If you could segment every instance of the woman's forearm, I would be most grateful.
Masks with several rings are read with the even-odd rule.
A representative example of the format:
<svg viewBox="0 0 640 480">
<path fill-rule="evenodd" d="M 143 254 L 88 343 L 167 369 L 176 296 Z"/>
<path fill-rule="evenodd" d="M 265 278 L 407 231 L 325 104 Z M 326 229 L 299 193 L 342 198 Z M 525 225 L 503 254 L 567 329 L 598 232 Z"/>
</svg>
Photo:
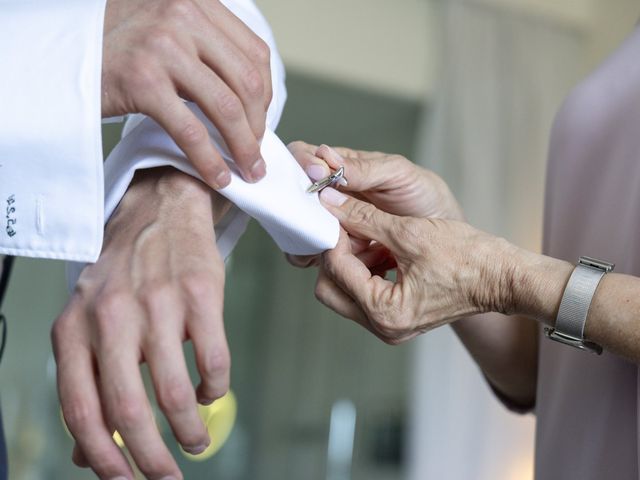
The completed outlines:
<svg viewBox="0 0 640 480">
<path fill-rule="evenodd" d="M 604 276 L 593 297 L 585 325 L 585 338 L 600 345 L 606 350 L 623 356 L 635 362 L 640 362 L 640 278 L 632 276 L 612 273 Z M 516 256 L 517 264 L 511 276 L 511 297 L 506 303 L 507 311 L 532 317 L 550 326 L 554 325 L 563 293 L 574 266 L 564 261 L 520 250 Z"/>
<path fill-rule="evenodd" d="M 523 410 L 532 408 L 535 403 L 538 355 L 538 324 L 533 320 L 523 317 L 506 316 L 498 313 L 488 313 L 465 318 L 453 323 L 452 327 L 489 382 L 508 400 L 511 407 L 518 407 Z"/>
</svg>

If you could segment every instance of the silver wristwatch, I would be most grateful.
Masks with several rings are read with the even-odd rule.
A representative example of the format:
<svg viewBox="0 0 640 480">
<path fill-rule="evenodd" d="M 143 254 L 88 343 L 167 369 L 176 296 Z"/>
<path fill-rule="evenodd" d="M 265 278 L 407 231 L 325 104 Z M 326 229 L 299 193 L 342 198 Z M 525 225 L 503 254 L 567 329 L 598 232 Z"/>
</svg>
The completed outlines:
<svg viewBox="0 0 640 480">
<path fill-rule="evenodd" d="M 563 295 L 556 320 L 555 328 L 545 327 L 545 333 L 549 339 L 598 354 L 602 354 L 602 346 L 584 339 L 584 328 L 591 302 L 597 288 L 603 276 L 613 270 L 615 265 L 610 263 L 588 257 L 581 257 L 568 282 Z"/>
</svg>

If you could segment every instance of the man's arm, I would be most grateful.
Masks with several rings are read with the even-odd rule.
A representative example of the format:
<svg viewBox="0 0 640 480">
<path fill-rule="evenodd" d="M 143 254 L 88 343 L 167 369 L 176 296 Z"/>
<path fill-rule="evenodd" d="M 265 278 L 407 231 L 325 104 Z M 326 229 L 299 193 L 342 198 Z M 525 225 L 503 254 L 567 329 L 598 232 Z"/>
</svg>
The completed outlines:
<svg viewBox="0 0 640 480">
<path fill-rule="evenodd" d="M 54 323 L 52 338 L 58 370 L 58 388 L 64 417 L 77 445 L 73 460 L 80 465 L 91 467 L 102 480 L 122 477 L 133 480 L 132 470 L 111 437 L 114 429 L 120 433 L 135 462 L 147 478 L 182 478 L 180 471 L 161 438 L 153 418 L 138 366 L 144 360 L 149 366 L 159 405 L 166 416 L 177 439 L 186 451 L 196 454 L 204 450 L 210 441 L 197 412 L 197 403 L 209 404 L 227 391 L 229 379 L 229 353 L 224 331 L 223 317 L 224 265 L 215 245 L 214 218 L 225 210 L 227 202 L 199 181 L 172 169 L 153 169 L 139 173 L 106 228 L 104 248 L 97 263 L 86 267 L 64 312 Z M 189 377 L 182 348 L 185 339 L 193 342 L 201 383 L 195 392 Z"/>
<path fill-rule="evenodd" d="M 204 124 L 181 99 L 190 97 L 200 108 L 207 120 L 218 126 L 221 134 L 232 153 L 239 171 L 247 181 L 256 181 L 265 175 L 265 163 L 260 157 L 258 141 L 264 131 L 267 106 L 271 98 L 270 47 L 217 0 L 76 0 L 29 2 L 9 0 L 0 5 L 0 104 L 0 201 L 5 208 L 10 201 L 15 210 L 0 228 L 0 252 L 13 255 L 66 259 L 76 261 L 95 261 L 99 254 L 103 231 L 103 189 L 100 117 L 139 112 L 150 114 L 171 135 L 204 181 L 214 188 L 225 187 L 231 179 L 228 166 L 210 142 Z"/>
</svg>

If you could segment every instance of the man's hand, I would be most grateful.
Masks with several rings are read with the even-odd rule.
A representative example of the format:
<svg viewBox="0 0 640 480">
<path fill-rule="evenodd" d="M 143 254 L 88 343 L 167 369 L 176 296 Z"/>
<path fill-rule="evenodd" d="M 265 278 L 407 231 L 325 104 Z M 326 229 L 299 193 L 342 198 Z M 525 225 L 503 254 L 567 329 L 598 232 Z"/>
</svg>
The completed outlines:
<svg viewBox="0 0 640 480">
<path fill-rule="evenodd" d="M 102 113 L 104 117 L 140 112 L 149 115 L 163 127 L 185 153 L 207 184 L 214 188 L 224 188 L 230 181 L 229 169 L 213 146 L 206 128 L 184 103 L 183 98 L 194 101 L 220 131 L 245 179 L 254 183 L 266 174 L 266 166 L 260 155 L 258 141 L 264 133 L 266 113 L 272 94 L 269 47 L 218 0 L 108 0 L 104 34 L 102 89 Z"/>
<path fill-rule="evenodd" d="M 146 362 L 149 367 L 158 403 L 168 420 L 177 439 L 186 451 L 196 454 L 204 450 L 210 441 L 197 411 L 197 402 L 207 404 L 224 395 L 228 389 L 230 361 L 223 323 L 224 264 L 216 248 L 213 219 L 222 197 L 212 197 L 209 189 L 199 181 L 169 168 L 139 172 L 106 229 L 104 249 L 97 263 L 86 267 L 66 308 L 53 326 L 52 339 L 58 370 L 58 390 L 65 420 L 76 441 L 73 461 L 82 466 L 90 466 L 101 479 L 133 478 L 132 469 L 112 439 L 113 430 L 119 432 L 138 467 L 150 479 L 181 479 L 182 475 L 158 432 L 140 374 L 139 363 Z M 189 377 L 182 347 L 186 339 L 193 341 L 201 382 L 195 392 Z"/>
</svg>

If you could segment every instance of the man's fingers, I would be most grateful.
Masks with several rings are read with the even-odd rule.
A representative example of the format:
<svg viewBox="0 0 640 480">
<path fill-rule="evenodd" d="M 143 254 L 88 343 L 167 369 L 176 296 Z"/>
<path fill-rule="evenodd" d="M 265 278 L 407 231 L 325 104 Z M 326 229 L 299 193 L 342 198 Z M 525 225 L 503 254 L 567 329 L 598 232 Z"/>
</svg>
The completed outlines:
<svg viewBox="0 0 640 480">
<path fill-rule="evenodd" d="M 262 78 L 263 84 L 262 94 L 264 111 L 268 110 L 272 97 L 271 54 L 269 46 L 241 20 L 222 3 L 205 0 L 200 2 L 208 16 L 209 20 L 228 36 L 228 38 L 238 46 L 249 60 L 258 70 Z"/>
<path fill-rule="evenodd" d="M 77 443 L 74 446 L 72 454 L 72 459 L 73 463 L 79 467 L 84 468 L 89 468 L 90 465 L 86 457 L 80 448 Z"/>
<path fill-rule="evenodd" d="M 96 313 L 96 322 L 99 326 L 98 347 L 97 356 L 101 385 L 100 389 L 107 414 L 122 437 L 135 462 L 143 473 L 149 478 L 159 478 L 170 477 L 182 479 L 181 473 L 163 441 L 158 431 L 142 380 L 138 364 L 139 356 L 140 333 L 127 331 L 127 325 L 137 324 L 135 317 L 144 313 L 135 302 L 121 296 L 114 298 L 100 306 Z M 113 332 L 128 332 L 123 334 Z"/>
<path fill-rule="evenodd" d="M 215 29 L 211 29 L 205 38 L 201 39 L 199 47 L 201 58 L 236 94 L 241 100 L 250 126 L 256 139 L 262 138 L 266 125 L 266 110 L 264 104 L 264 91 L 265 85 L 260 70 L 244 55 L 243 51 L 224 34 L 220 33 Z"/>
<path fill-rule="evenodd" d="M 91 354 L 87 342 L 80 338 L 75 328 L 68 328 L 76 324 L 69 321 L 72 307 L 68 307 L 64 317 L 59 318 L 52 331 L 52 338 L 57 365 L 57 382 L 63 415 L 68 428 L 77 443 L 79 454 L 74 454 L 73 459 L 79 466 L 90 466 L 101 479 L 110 479 L 120 477 L 133 479 L 134 475 L 126 459 L 113 440 L 102 413 L 98 390 L 96 383 Z"/>
<path fill-rule="evenodd" d="M 165 415 L 176 438 L 185 451 L 195 455 L 203 452 L 209 444 L 210 440 L 198 413 L 195 392 L 191 383 L 184 357 L 181 340 L 179 332 L 169 331 L 167 332 L 157 332 L 148 338 L 147 347 L 145 351 L 145 357 L 149 366 L 159 406 Z"/>
<path fill-rule="evenodd" d="M 142 112 L 152 117 L 163 127 L 185 154 L 206 183 L 214 189 L 220 189 L 226 187 L 231 182 L 231 175 L 228 167 L 211 142 L 207 128 L 177 95 L 174 91 L 167 89 L 164 93 L 162 98 L 149 102 L 149 107 Z"/>
<path fill-rule="evenodd" d="M 186 322 L 186 333 L 191 340 L 194 348 L 196 364 L 202 380 L 196 390 L 198 402 L 206 405 L 225 395 L 229 389 L 230 371 L 230 355 L 225 333 L 223 314 L 225 273 L 223 261 L 216 249 L 209 257 L 208 261 L 213 263 L 213 269 L 190 275 L 182 280 L 181 285 L 184 298 L 188 307 Z"/>
<path fill-rule="evenodd" d="M 242 101 L 219 76 L 201 63 L 198 67 L 188 71 L 184 70 L 176 71 L 177 79 L 181 91 L 197 104 L 210 121 L 218 128 L 228 147 L 232 157 L 241 172 L 244 179 L 250 182 L 256 182 L 266 175 L 266 165 L 261 156 L 260 149 L 256 136 L 251 129 Z M 207 141 L 211 144 L 207 131 Z"/>
</svg>

